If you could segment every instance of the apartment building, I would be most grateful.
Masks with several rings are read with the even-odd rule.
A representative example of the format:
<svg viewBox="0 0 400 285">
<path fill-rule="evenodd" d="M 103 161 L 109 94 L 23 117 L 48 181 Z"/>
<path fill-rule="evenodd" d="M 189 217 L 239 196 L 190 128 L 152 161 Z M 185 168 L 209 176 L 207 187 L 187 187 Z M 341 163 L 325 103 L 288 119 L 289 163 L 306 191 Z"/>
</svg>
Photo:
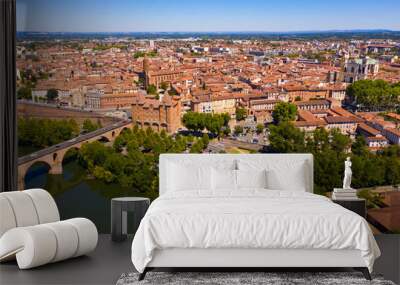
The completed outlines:
<svg viewBox="0 0 400 285">
<path fill-rule="evenodd" d="M 395 144 L 400 145 L 400 130 L 395 128 L 388 128 L 384 130 L 384 133 L 387 139 L 393 144 Z"/>
<path fill-rule="evenodd" d="M 360 123 L 357 128 L 357 133 L 363 136 L 365 140 L 368 147 L 373 150 L 379 149 L 387 146 L 388 144 L 388 140 L 383 136 L 381 132 L 374 128 L 364 123 Z"/>
<path fill-rule="evenodd" d="M 235 116 L 236 108 L 236 99 L 234 93 L 218 94 L 213 94 L 209 93 L 209 94 L 200 95 L 193 98 L 191 102 L 193 111 L 203 113 L 229 113 L 232 117 Z"/>
</svg>

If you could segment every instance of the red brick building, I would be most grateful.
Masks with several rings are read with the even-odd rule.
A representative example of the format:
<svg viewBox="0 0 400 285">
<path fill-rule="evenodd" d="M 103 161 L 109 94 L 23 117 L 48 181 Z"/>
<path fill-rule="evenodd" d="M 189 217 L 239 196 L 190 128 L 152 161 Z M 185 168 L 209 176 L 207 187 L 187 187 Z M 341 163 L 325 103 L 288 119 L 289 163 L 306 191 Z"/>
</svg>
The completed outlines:
<svg viewBox="0 0 400 285">
<path fill-rule="evenodd" d="M 120 108 L 129 107 L 134 103 L 136 96 L 137 98 L 137 93 L 121 93 L 119 94 L 110 94 L 104 95 L 99 97 L 100 103 L 100 109 L 113 109 Z"/>
<path fill-rule="evenodd" d="M 142 128 L 150 127 L 157 131 L 165 130 L 169 133 L 175 133 L 181 126 L 181 102 L 179 97 L 166 95 L 160 100 L 153 97 L 147 97 L 141 94 L 136 97 L 132 105 L 132 121 Z"/>
<path fill-rule="evenodd" d="M 183 77 L 184 73 L 182 71 L 178 70 L 167 70 L 163 69 L 159 70 L 154 70 L 150 65 L 151 63 L 149 59 L 145 57 L 143 61 L 143 69 L 145 76 L 145 83 L 146 89 L 149 85 L 153 85 L 159 88 L 162 82 L 170 83 Z"/>
</svg>

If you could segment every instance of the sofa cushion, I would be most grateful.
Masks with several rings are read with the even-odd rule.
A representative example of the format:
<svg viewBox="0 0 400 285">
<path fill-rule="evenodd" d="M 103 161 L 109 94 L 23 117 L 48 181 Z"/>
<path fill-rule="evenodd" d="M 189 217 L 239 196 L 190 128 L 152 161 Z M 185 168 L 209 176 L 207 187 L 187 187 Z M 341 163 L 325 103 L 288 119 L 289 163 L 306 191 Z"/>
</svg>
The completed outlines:
<svg viewBox="0 0 400 285">
<path fill-rule="evenodd" d="M 13 211 L 15 221 L 17 227 L 22 227 L 35 225 L 39 224 L 38 215 L 35 206 L 31 197 L 22 191 L 14 191 L 10 192 L 4 192 L 0 194 L 7 199 Z"/>
<path fill-rule="evenodd" d="M 60 220 L 59 212 L 56 204 L 53 198 L 50 193 L 42 189 L 28 189 L 21 192 L 28 195 L 29 195 L 32 200 L 36 210 L 37 216 L 38 214 L 39 224 L 55 222 Z"/>
<path fill-rule="evenodd" d="M 6 197 L 0 194 L 0 237 L 6 232 L 11 229 L 16 227 L 17 226 L 16 221 L 13 210 L 9 201 Z"/>
</svg>

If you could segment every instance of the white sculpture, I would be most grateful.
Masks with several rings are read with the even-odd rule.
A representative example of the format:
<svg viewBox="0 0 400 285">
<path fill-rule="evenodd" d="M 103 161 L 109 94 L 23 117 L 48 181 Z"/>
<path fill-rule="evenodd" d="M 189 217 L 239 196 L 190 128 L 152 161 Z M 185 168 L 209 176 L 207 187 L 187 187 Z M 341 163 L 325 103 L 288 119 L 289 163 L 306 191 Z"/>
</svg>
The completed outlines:
<svg viewBox="0 0 400 285">
<path fill-rule="evenodd" d="M 345 162 L 345 167 L 343 183 L 343 189 L 353 189 L 351 188 L 352 172 L 352 168 L 351 170 L 352 163 L 349 156 L 348 156 Z"/>
</svg>

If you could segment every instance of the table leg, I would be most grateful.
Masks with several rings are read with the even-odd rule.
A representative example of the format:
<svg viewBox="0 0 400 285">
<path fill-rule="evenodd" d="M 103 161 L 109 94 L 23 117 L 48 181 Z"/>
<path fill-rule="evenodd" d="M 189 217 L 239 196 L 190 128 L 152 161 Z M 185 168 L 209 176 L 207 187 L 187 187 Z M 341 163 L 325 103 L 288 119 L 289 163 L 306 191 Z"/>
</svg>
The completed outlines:
<svg viewBox="0 0 400 285">
<path fill-rule="evenodd" d="M 128 231 L 127 230 L 127 211 L 122 211 L 122 236 L 125 240 Z"/>
<path fill-rule="evenodd" d="M 122 241 L 126 238 L 126 234 L 124 238 L 123 231 L 123 220 L 122 213 L 123 213 L 121 204 L 111 202 L 111 235 L 112 241 Z M 125 224 L 126 226 L 126 222 L 125 220 Z"/>
</svg>

